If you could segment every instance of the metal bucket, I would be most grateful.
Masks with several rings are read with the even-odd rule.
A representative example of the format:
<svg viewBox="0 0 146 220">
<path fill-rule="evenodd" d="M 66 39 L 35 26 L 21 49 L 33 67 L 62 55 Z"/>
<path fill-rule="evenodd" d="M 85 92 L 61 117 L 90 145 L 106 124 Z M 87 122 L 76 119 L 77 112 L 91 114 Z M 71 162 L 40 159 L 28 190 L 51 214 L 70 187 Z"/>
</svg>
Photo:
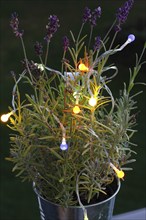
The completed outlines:
<svg viewBox="0 0 146 220">
<path fill-rule="evenodd" d="M 61 206 L 48 201 L 43 198 L 39 195 L 38 194 L 35 189 L 36 194 L 37 194 L 40 212 L 41 218 L 41 220 L 84 220 L 84 216 L 82 208 L 78 206 L 72 206 L 65 208 Z M 116 191 L 114 191 L 111 197 L 103 201 L 96 204 L 84 206 L 86 208 L 88 217 L 89 220 L 111 220 L 112 218 L 115 200 L 115 197 L 118 192 L 120 188 L 120 182 L 118 179 L 117 183 L 117 187 Z"/>
</svg>

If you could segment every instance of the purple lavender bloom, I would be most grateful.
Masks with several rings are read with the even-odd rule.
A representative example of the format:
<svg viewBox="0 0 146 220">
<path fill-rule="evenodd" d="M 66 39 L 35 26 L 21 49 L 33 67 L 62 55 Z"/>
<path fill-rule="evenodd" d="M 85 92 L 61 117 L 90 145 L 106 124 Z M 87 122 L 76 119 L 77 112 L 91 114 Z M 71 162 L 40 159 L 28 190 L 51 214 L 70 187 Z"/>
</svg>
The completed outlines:
<svg viewBox="0 0 146 220">
<path fill-rule="evenodd" d="M 98 50 L 100 48 L 101 44 L 101 38 L 102 37 L 98 36 L 95 38 L 95 42 L 93 47 L 94 51 Z"/>
<path fill-rule="evenodd" d="M 22 36 L 24 32 L 22 29 L 20 32 L 19 27 L 19 22 L 18 15 L 15 11 L 13 14 L 12 12 L 10 23 L 11 29 L 12 27 L 13 33 L 14 33 L 16 37 L 22 37 Z"/>
<path fill-rule="evenodd" d="M 50 41 L 53 36 L 56 32 L 58 28 L 60 25 L 59 24 L 59 20 L 57 16 L 55 15 L 50 15 L 48 19 L 49 20 L 47 25 L 46 26 L 47 33 L 44 39 L 48 42 Z"/>
<path fill-rule="evenodd" d="M 63 45 L 64 51 L 68 51 L 67 50 L 69 46 L 69 40 L 67 36 L 64 36 L 63 39 Z"/>
<path fill-rule="evenodd" d="M 117 24 L 115 27 L 115 31 L 118 32 L 122 30 L 120 26 L 120 24 Z"/>
<path fill-rule="evenodd" d="M 131 8 L 132 8 L 134 1 L 135 0 L 129 0 L 125 2 L 123 6 L 119 8 L 116 15 L 118 23 L 115 28 L 116 31 L 120 31 L 121 29 L 121 24 L 125 23 L 126 21 Z"/>
<path fill-rule="evenodd" d="M 28 67 L 31 72 L 31 73 L 35 73 L 33 74 L 37 80 L 40 76 L 41 75 L 41 71 L 40 70 L 34 62 L 34 61 L 31 60 L 31 61 L 25 59 L 21 61 L 22 65 L 23 65 L 24 69 L 28 71 Z"/>
<path fill-rule="evenodd" d="M 91 17 L 91 9 L 90 9 L 87 7 L 85 7 L 82 21 L 83 21 L 83 24 L 89 21 Z"/>
<path fill-rule="evenodd" d="M 101 16 L 101 8 L 99 5 L 99 7 L 95 9 L 92 13 L 90 20 L 90 22 L 92 26 L 96 26 L 97 17 L 100 18 Z"/>
<path fill-rule="evenodd" d="M 95 9 L 93 13 L 96 14 L 96 15 L 99 19 L 101 16 L 101 7 L 99 5 L 99 7 Z"/>
<path fill-rule="evenodd" d="M 43 54 L 43 47 L 41 43 L 37 42 L 36 42 L 34 46 L 34 49 L 37 55 L 40 56 Z"/>
</svg>

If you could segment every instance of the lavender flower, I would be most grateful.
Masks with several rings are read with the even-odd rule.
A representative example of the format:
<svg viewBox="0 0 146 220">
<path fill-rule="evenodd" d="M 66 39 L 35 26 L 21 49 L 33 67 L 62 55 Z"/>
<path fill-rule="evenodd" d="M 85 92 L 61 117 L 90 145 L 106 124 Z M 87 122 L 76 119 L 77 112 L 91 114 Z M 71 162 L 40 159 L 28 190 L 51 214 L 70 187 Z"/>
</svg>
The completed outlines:
<svg viewBox="0 0 146 220">
<path fill-rule="evenodd" d="M 91 8 L 90 10 L 87 6 L 84 11 L 83 17 L 82 21 L 83 19 L 83 24 L 89 21 L 92 26 L 96 26 L 97 17 L 100 18 L 101 14 L 101 7 L 99 6 L 98 8 L 94 9 L 95 10 L 91 12 Z"/>
<path fill-rule="evenodd" d="M 116 31 L 120 31 L 121 29 L 121 24 L 125 23 L 126 21 L 131 8 L 132 8 L 134 1 L 135 0 L 129 0 L 125 2 L 123 6 L 119 8 L 116 15 L 118 22 L 118 23 L 115 28 Z"/>
<path fill-rule="evenodd" d="M 82 23 L 85 23 L 89 21 L 91 17 L 91 9 L 90 9 L 87 7 L 85 7 L 82 21 L 84 22 Z"/>
<path fill-rule="evenodd" d="M 22 37 L 22 36 L 24 32 L 22 29 L 20 32 L 19 27 L 19 22 L 18 15 L 15 11 L 11 16 L 10 25 L 12 29 L 14 34 L 15 34 L 16 37 Z"/>
<path fill-rule="evenodd" d="M 40 56 L 43 54 L 43 47 L 41 43 L 37 42 L 36 42 L 34 46 L 34 49 L 37 55 Z"/>
<path fill-rule="evenodd" d="M 101 17 L 101 7 L 100 6 L 94 10 L 93 13 L 95 15 L 99 18 Z"/>
<path fill-rule="evenodd" d="M 47 33 L 44 39 L 48 42 L 50 41 L 53 36 L 56 32 L 58 28 L 60 25 L 59 24 L 59 20 L 57 16 L 55 15 L 50 15 L 48 19 L 49 20 L 47 25 L 46 26 Z"/>
<path fill-rule="evenodd" d="M 98 50 L 100 48 L 101 44 L 101 38 L 102 37 L 98 36 L 95 38 L 95 42 L 93 47 L 94 51 Z"/>
<path fill-rule="evenodd" d="M 64 36 L 63 39 L 63 45 L 64 51 L 68 51 L 67 50 L 69 46 L 69 40 L 67 36 Z"/>
<path fill-rule="evenodd" d="M 99 7 L 95 9 L 92 13 L 90 20 L 90 22 L 92 26 L 96 26 L 97 17 L 100 18 L 101 16 L 101 8 L 99 5 Z"/>
<path fill-rule="evenodd" d="M 29 61 L 25 59 L 21 61 L 22 65 L 23 65 L 24 69 L 28 71 L 28 67 L 31 72 L 31 73 L 35 73 L 33 74 L 37 80 L 38 79 L 39 79 L 41 72 L 41 71 L 34 62 L 35 61 L 30 60 L 32 61 Z"/>
</svg>

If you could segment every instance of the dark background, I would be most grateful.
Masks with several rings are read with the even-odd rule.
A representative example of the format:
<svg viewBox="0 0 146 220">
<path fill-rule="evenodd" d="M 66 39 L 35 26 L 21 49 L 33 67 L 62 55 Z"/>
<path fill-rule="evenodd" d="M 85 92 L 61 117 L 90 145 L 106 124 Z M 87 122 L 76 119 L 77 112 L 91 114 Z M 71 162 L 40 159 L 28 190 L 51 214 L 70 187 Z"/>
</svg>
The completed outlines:
<svg viewBox="0 0 146 220">
<path fill-rule="evenodd" d="M 100 6 L 102 7 L 102 16 L 98 23 L 94 34 L 103 37 L 109 27 L 115 18 L 116 9 L 125 2 L 120 0 L 68 0 L 40 0 L 30 0 L 21 1 L 7 0 L 0 0 L 0 113 L 8 112 L 8 106 L 11 105 L 11 95 L 13 84 L 13 80 L 9 71 L 13 70 L 20 75 L 21 65 L 20 61 L 23 59 L 23 55 L 19 39 L 15 38 L 9 26 L 9 21 L 11 13 L 15 11 L 19 14 L 20 26 L 25 30 L 24 35 L 24 39 L 27 49 L 27 53 L 30 59 L 37 61 L 33 51 L 33 45 L 36 40 L 43 42 L 43 38 L 45 35 L 45 26 L 47 23 L 47 19 L 50 14 L 55 14 L 59 17 L 61 25 L 57 33 L 52 40 L 49 56 L 49 66 L 53 68 L 60 68 L 60 61 L 62 54 L 62 37 L 69 34 L 70 29 L 76 34 L 80 28 L 83 10 L 85 6 L 93 8 Z M 9 154 L 9 136 L 10 130 L 4 125 L 0 123 L 0 210 L 0 219 L 5 220 L 39 220 L 39 214 L 37 200 L 36 196 L 33 191 L 31 183 L 21 183 L 20 179 L 15 177 L 12 171 L 12 164 L 4 160 Z M 135 157 L 137 161 L 131 165 L 134 170 L 126 173 L 125 180 L 122 184 L 121 189 L 116 199 L 115 209 L 114 214 L 125 212 L 145 207 L 146 189 L 146 174 L 145 170 L 146 146 L 146 88 L 143 86 L 138 86 L 135 88 L 144 90 L 143 94 L 137 97 L 139 112 L 137 121 L 138 121 L 137 129 L 139 130 L 134 139 L 138 146 L 133 148 L 138 153 Z M 140 54 L 144 43 L 146 39 L 146 1 L 142 0 L 136 0 L 132 10 L 129 15 L 127 22 L 122 26 L 122 30 L 117 37 L 117 43 L 121 45 L 127 38 L 128 34 L 132 33 L 136 36 L 136 40 L 119 54 L 112 57 L 111 62 L 115 62 L 119 69 L 119 74 L 115 79 L 112 87 L 114 94 L 118 95 L 118 91 L 123 87 L 123 81 L 127 81 L 129 75 L 128 70 L 130 66 L 134 66 L 135 62 L 135 53 Z M 138 77 L 138 81 L 146 82 L 146 68 L 143 66 L 141 73 Z"/>
</svg>

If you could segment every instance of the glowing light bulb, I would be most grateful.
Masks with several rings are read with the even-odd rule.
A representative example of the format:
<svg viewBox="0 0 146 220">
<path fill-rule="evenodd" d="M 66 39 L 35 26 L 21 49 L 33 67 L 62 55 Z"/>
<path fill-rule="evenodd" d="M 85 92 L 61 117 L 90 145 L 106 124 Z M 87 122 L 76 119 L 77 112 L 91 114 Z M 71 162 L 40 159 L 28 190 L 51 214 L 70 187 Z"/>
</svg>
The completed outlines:
<svg viewBox="0 0 146 220">
<path fill-rule="evenodd" d="M 123 178 L 125 175 L 123 171 L 121 170 L 119 170 L 115 173 L 117 173 L 118 178 Z"/>
<path fill-rule="evenodd" d="M 133 42 L 135 40 L 135 36 L 132 34 L 131 33 L 128 37 L 128 39 L 129 43 Z"/>
<path fill-rule="evenodd" d="M 11 111 L 10 113 L 4 114 L 1 116 L 1 120 L 2 122 L 6 122 L 10 119 L 9 118 L 13 113 Z"/>
<path fill-rule="evenodd" d="M 128 37 L 125 43 L 118 49 L 115 51 L 120 51 L 124 49 L 125 47 L 126 46 L 130 43 L 134 41 L 135 40 L 135 36 L 133 34 L 129 34 L 131 35 L 128 35 Z"/>
<path fill-rule="evenodd" d="M 86 212 L 84 215 L 84 220 L 89 220 Z"/>
<path fill-rule="evenodd" d="M 93 107 L 97 104 L 97 99 L 93 97 L 92 96 L 89 100 L 89 105 Z"/>
<path fill-rule="evenodd" d="M 60 146 L 60 149 L 64 151 L 68 149 L 68 146 L 66 142 L 66 140 L 63 136 L 62 142 Z"/>
<path fill-rule="evenodd" d="M 81 63 L 81 65 L 80 63 L 78 67 L 80 71 L 86 72 L 90 69 L 84 65 L 86 64 Z"/>
<path fill-rule="evenodd" d="M 116 173 L 118 177 L 119 178 L 123 178 L 125 175 L 123 171 L 118 169 L 111 163 L 110 164 L 110 165 Z"/>
<path fill-rule="evenodd" d="M 80 110 L 79 106 L 75 106 L 73 109 L 73 113 L 77 114 L 81 111 Z"/>
</svg>

